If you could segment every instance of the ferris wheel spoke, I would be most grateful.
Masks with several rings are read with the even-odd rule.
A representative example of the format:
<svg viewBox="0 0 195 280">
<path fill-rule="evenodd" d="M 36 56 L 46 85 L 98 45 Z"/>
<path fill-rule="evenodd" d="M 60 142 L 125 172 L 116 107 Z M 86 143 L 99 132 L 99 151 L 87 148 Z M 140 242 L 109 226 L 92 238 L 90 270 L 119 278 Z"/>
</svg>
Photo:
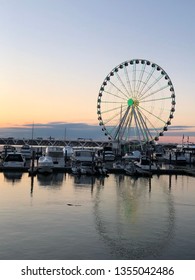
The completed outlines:
<svg viewBox="0 0 195 280">
<path fill-rule="evenodd" d="M 116 108 L 104 111 L 101 113 L 106 116 L 108 113 L 109 113 L 109 114 L 107 118 L 106 120 L 105 118 L 104 125 L 109 123 L 112 122 L 117 119 L 119 120 L 121 118 L 121 114 L 126 110 L 126 106 L 124 107 L 125 106 L 120 106 L 122 107 L 118 107 L 116 110 Z M 113 113 L 112 116 L 110 113 Z M 116 112 L 115 114 L 114 112 Z"/>
<path fill-rule="evenodd" d="M 124 124 L 124 125 L 121 137 L 125 140 L 127 141 L 129 138 L 131 134 L 130 135 L 130 130 L 129 121 L 130 117 L 129 115 L 125 123 Z"/>
<path fill-rule="evenodd" d="M 148 83 L 153 74 L 155 70 L 155 69 L 156 68 L 152 67 L 150 72 L 148 74 L 146 78 L 147 79 L 143 81 L 143 84 L 139 92 L 138 98 L 139 97 L 140 97 L 142 93 L 142 91 L 143 91 L 145 87 Z"/>
<path fill-rule="evenodd" d="M 106 101 L 101 101 L 102 104 L 118 104 L 122 105 L 122 104 L 126 105 L 126 102 L 122 103 L 119 101 L 108 101 L 104 100 Z"/>
<path fill-rule="evenodd" d="M 142 112 L 142 114 L 140 113 L 141 117 L 143 118 L 144 115 L 144 118 L 145 118 L 145 122 L 144 119 L 143 119 L 144 122 L 146 123 L 146 119 L 155 132 L 156 131 L 156 133 L 158 133 L 159 134 L 159 130 L 157 129 L 146 115 Z M 143 116 L 142 116 L 143 113 Z M 151 135 L 151 134 L 150 135 Z M 151 137 L 152 137 L 152 136 Z"/>
<path fill-rule="evenodd" d="M 142 81 L 146 66 L 145 62 L 142 66 L 142 67 L 139 77 L 137 86 L 136 91 L 139 92 L 139 90 L 140 86 L 143 81 Z"/>
<path fill-rule="evenodd" d="M 154 114 L 146 109 L 140 106 L 139 105 L 139 109 L 143 109 L 141 110 L 146 112 L 152 116 L 156 119 L 157 119 L 163 123 L 164 125 L 166 122 L 158 116 Z"/>
<path fill-rule="evenodd" d="M 105 125 L 109 125 L 110 123 L 110 126 L 113 121 L 114 120 L 115 120 L 118 115 L 116 114 L 117 115 L 110 116 L 110 118 L 105 120 L 103 124 L 105 127 Z M 113 124 L 112 123 L 112 125 L 113 125 Z"/>
<path fill-rule="evenodd" d="M 119 122 L 119 124 L 117 128 L 115 133 L 114 138 L 115 139 L 119 138 L 120 134 L 121 131 L 127 117 L 130 109 L 130 107 L 127 107 L 127 108 L 123 116 L 122 115 L 121 118 Z M 121 116 L 122 114 L 121 112 Z"/>
<path fill-rule="evenodd" d="M 159 98 L 147 100 L 140 101 L 140 104 L 149 102 L 158 101 L 164 101 L 162 100 L 173 99 L 170 97 L 161 97 L 163 98 Z"/>
<path fill-rule="evenodd" d="M 135 111 L 134 109 L 134 116 L 135 126 L 136 132 L 138 136 L 140 143 L 141 141 L 141 131 L 139 122 Z"/>
<path fill-rule="evenodd" d="M 114 135 L 113 136 L 113 138 L 114 140 L 119 140 L 119 138 L 117 139 L 117 136 L 120 136 L 118 135 L 117 134 L 116 131 L 118 129 L 118 125 L 116 124 L 117 125 L 112 125 L 110 129 L 110 134 Z"/>
<path fill-rule="evenodd" d="M 158 135 L 160 133 L 160 129 L 156 127 L 148 117 L 142 112 L 143 117 L 144 115 L 145 121 L 145 123 L 147 119 L 147 121 L 150 125 L 153 131 L 155 131 Z"/>
<path fill-rule="evenodd" d="M 144 90 L 140 96 L 141 97 L 145 95 L 148 91 L 158 83 L 163 76 L 162 73 L 154 82 L 149 85 L 145 91 Z"/>
<path fill-rule="evenodd" d="M 131 133 L 133 118 L 133 111 L 132 109 L 129 117 L 128 126 L 128 130 L 129 136 L 130 138 Z"/>
<path fill-rule="evenodd" d="M 128 70 L 127 72 L 127 67 L 124 67 L 125 77 L 126 75 L 126 81 L 129 88 L 129 97 L 134 95 L 133 94 L 131 83 L 129 77 Z"/>
<path fill-rule="evenodd" d="M 140 127 L 138 119 L 134 108 L 133 111 L 135 123 L 135 130 L 136 132 L 140 143 L 142 142 L 141 139 L 142 141 L 141 137 L 140 132 L 142 132 L 140 129 Z"/>
<path fill-rule="evenodd" d="M 144 119 L 141 113 L 140 112 L 139 108 L 137 111 L 141 122 L 144 130 L 148 133 L 146 133 L 147 137 L 147 141 L 150 141 L 152 138 L 152 136 L 149 129 L 148 128 L 147 123 L 146 125 L 146 120 L 148 120 L 146 116 L 144 114 L 145 120 Z M 151 125 L 150 121 L 149 122 Z"/>
<path fill-rule="evenodd" d="M 133 113 L 132 115 L 132 108 L 129 107 L 125 114 L 125 116 L 123 118 L 122 122 L 120 123 L 120 127 L 118 127 L 118 130 L 116 134 L 115 132 L 115 136 L 114 138 L 116 141 L 116 139 L 120 140 L 122 139 L 127 140 L 130 135 L 130 130 Z"/>
<path fill-rule="evenodd" d="M 121 106 L 117 107 L 116 107 L 108 109 L 104 108 L 106 109 L 103 111 L 102 110 L 102 114 L 106 114 L 112 112 L 117 112 L 115 111 L 119 112 L 118 111 L 120 112 L 120 110 Z M 122 108 L 125 107 L 126 109 L 126 105 L 124 106 L 122 106 Z M 121 113 L 117 113 L 119 114 Z"/>
<path fill-rule="evenodd" d="M 125 98 L 120 96 L 107 91 L 103 91 L 106 93 L 112 96 L 116 97 L 125 101 L 126 103 L 126 96 Z"/>
<path fill-rule="evenodd" d="M 113 83 L 110 81 L 109 81 L 111 85 L 117 89 L 121 94 L 127 98 L 128 98 L 128 95 L 127 95 L 121 90 Z"/>
<path fill-rule="evenodd" d="M 126 92 L 127 94 L 127 99 L 129 96 L 129 92 L 126 87 L 119 74 L 118 73 L 117 71 L 116 75 L 123 88 Z"/>
<path fill-rule="evenodd" d="M 126 140 L 130 137 L 131 133 L 131 125 L 133 117 L 132 107 L 131 109 L 130 107 L 129 112 L 129 113 L 124 123 L 122 128 L 121 129 L 121 138 L 125 140 Z"/>
<path fill-rule="evenodd" d="M 150 141 L 152 138 L 152 136 L 148 127 L 142 116 L 139 111 L 140 110 L 137 110 L 137 114 L 139 118 L 140 128 L 142 132 L 143 137 L 145 140 L 146 141 Z"/>
<path fill-rule="evenodd" d="M 136 82 L 136 63 L 134 60 L 133 67 L 133 80 L 134 92 L 135 94 Z"/>
<path fill-rule="evenodd" d="M 151 96 L 169 87 L 168 83 L 167 85 L 163 86 L 160 88 L 156 90 L 145 96 L 142 97 L 144 98 L 139 99 L 142 101 L 150 96 Z"/>
<path fill-rule="evenodd" d="M 128 124 L 129 116 L 128 116 L 122 128 L 121 133 L 121 139 L 127 140 L 128 138 L 129 133 L 129 129 Z"/>
</svg>

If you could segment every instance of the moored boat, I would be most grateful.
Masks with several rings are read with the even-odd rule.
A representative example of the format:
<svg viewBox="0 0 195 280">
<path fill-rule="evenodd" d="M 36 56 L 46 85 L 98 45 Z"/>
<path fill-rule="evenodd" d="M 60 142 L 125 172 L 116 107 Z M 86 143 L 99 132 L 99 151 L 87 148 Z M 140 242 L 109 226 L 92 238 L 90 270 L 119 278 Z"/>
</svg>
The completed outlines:
<svg viewBox="0 0 195 280">
<path fill-rule="evenodd" d="M 51 173 L 53 172 L 53 168 L 54 166 L 52 158 L 49 156 L 41 156 L 40 158 L 39 156 L 37 170 L 40 173 Z"/>
<path fill-rule="evenodd" d="M 73 148 L 70 146 L 67 146 L 63 147 L 63 150 L 65 159 L 69 160 L 69 158 L 70 160 L 72 156 L 74 152 L 73 153 Z"/>
<path fill-rule="evenodd" d="M 74 150 L 72 157 L 72 172 L 75 174 L 94 174 L 95 158 L 95 153 L 93 150 L 87 149 L 77 149 L 79 150 Z"/>
<path fill-rule="evenodd" d="M 111 162 L 113 162 L 115 159 L 115 153 L 114 155 L 113 151 L 111 147 L 105 147 L 103 151 L 103 161 L 108 162 L 106 161 Z"/>
<path fill-rule="evenodd" d="M 72 160 L 74 162 L 94 162 L 96 159 L 96 155 L 94 151 L 89 149 L 77 149 L 73 151 Z"/>
<path fill-rule="evenodd" d="M 22 146 L 20 150 L 21 154 L 26 158 L 24 159 L 31 159 L 32 157 L 32 148 L 27 144 L 26 144 Z"/>
<path fill-rule="evenodd" d="M 48 146 L 46 149 L 46 155 L 52 158 L 53 164 L 55 169 L 56 168 L 64 168 L 65 166 L 65 161 L 63 147 L 57 146 Z"/>
<path fill-rule="evenodd" d="M 96 152 L 96 151 L 89 149 L 75 149 L 73 154 L 72 157 L 72 167 L 71 169 L 73 174 L 77 174 L 96 175 L 107 175 L 107 171 L 102 162 L 101 158 Z"/>
<path fill-rule="evenodd" d="M 143 156 L 145 157 L 141 157 L 139 162 L 135 162 L 136 169 L 137 168 L 141 168 L 139 169 L 150 171 L 155 170 L 159 170 L 160 168 L 157 164 L 147 157 Z"/>
<path fill-rule="evenodd" d="M 26 164 L 26 161 L 22 154 L 18 152 L 14 152 L 7 154 L 7 155 L 4 160 L 3 163 L 3 167 L 6 168 L 16 169 L 19 168 L 24 168 Z"/>
</svg>

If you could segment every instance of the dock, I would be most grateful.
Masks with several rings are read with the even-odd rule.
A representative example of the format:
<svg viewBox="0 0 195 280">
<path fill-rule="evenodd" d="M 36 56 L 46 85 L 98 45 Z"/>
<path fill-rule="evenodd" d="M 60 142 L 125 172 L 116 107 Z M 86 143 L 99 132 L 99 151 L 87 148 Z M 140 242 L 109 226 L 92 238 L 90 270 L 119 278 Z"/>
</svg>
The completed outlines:
<svg viewBox="0 0 195 280">
<path fill-rule="evenodd" d="M 179 165 L 173 165 L 163 162 L 157 162 L 157 166 L 160 167 L 156 169 L 148 168 L 149 169 L 133 168 L 134 169 L 128 171 L 120 160 L 117 168 L 112 166 L 117 166 L 117 161 L 107 161 L 109 162 L 104 161 L 104 165 L 108 175 L 111 174 L 121 174 L 129 176 L 144 177 L 151 177 L 154 175 L 182 175 L 195 177 L 195 165 L 190 164 L 181 166 Z M 3 166 L 3 162 L 1 159 L 0 164 L 0 172 L 19 172 L 23 173 L 24 172 L 28 172 L 30 176 L 34 176 L 38 173 L 37 162 L 38 164 L 37 158 L 34 157 L 30 160 L 28 160 L 26 165 L 22 167 L 5 167 Z M 63 167 L 54 167 L 53 170 L 54 173 L 72 173 L 71 162 L 66 162 L 65 160 L 65 163 Z M 92 175 L 96 177 L 96 174 Z"/>
<path fill-rule="evenodd" d="M 138 170 L 138 169 L 134 172 L 128 172 L 123 168 L 114 168 L 111 166 L 106 167 L 108 174 L 120 174 L 132 176 L 143 177 L 150 177 L 153 175 L 183 175 L 195 177 L 195 166 L 175 166 L 171 165 L 170 167 L 168 166 L 165 168 L 161 168 L 153 170 Z M 1 163 L 0 165 L 0 172 L 28 172 L 30 176 L 31 175 L 35 175 L 38 173 L 37 166 L 32 167 L 31 164 L 26 165 L 28 166 L 22 167 L 8 167 L 10 168 L 4 167 Z M 55 173 L 59 172 L 60 173 L 72 173 L 71 167 L 72 166 L 68 165 L 67 166 L 54 168 L 53 171 Z"/>
</svg>

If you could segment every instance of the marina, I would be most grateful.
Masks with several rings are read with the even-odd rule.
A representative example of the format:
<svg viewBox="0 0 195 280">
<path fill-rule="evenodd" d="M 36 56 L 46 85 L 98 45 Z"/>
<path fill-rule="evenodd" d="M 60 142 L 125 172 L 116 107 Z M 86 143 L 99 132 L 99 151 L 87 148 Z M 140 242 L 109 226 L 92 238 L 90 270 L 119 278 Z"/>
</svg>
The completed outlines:
<svg viewBox="0 0 195 280">
<path fill-rule="evenodd" d="M 181 148 L 178 150 L 174 148 L 166 147 L 161 157 L 155 157 L 155 151 L 149 153 L 147 157 L 145 153 L 142 155 L 141 151 L 134 151 L 128 154 L 122 155 L 114 155 L 113 151 L 109 150 L 106 148 L 99 148 L 60 146 L 53 146 L 41 147 L 31 146 L 31 148 L 27 145 L 29 151 L 27 155 L 21 153 L 22 146 L 4 145 L 0 147 L 0 153 L 1 157 L 0 162 L 0 172 L 11 170 L 26 172 L 34 176 L 39 172 L 44 173 L 59 172 L 81 174 L 81 173 L 91 175 L 104 175 L 116 173 L 120 174 L 124 174 L 132 176 L 146 176 L 150 177 L 155 174 L 158 175 L 182 175 L 195 176 L 195 166 L 194 162 L 195 156 L 195 148 L 181 150 Z M 190 162 L 188 160 L 190 154 Z M 109 159 L 107 156 L 109 153 Z"/>
</svg>

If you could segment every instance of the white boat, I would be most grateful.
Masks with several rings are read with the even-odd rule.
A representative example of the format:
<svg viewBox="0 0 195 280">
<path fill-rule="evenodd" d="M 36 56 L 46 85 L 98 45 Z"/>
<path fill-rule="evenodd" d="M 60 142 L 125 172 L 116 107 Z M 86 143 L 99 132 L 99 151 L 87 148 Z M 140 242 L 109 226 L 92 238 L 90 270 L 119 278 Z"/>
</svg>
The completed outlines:
<svg viewBox="0 0 195 280">
<path fill-rule="evenodd" d="M 93 174 L 94 170 L 95 157 L 95 153 L 93 150 L 87 149 L 76 149 L 73 151 L 72 160 L 72 173 L 75 174 Z"/>
<path fill-rule="evenodd" d="M 64 156 L 63 147 L 55 146 L 50 146 L 46 147 L 46 154 L 44 154 L 52 158 L 53 164 L 55 169 L 56 168 L 64 168 L 65 166 L 65 160 Z"/>
<path fill-rule="evenodd" d="M 152 170 L 154 170 L 153 165 L 151 165 L 151 170 L 149 167 L 148 163 L 146 164 L 140 160 L 140 164 L 142 162 L 143 164 L 141 165 L 140 166 L 138 162 L 136 165 L 136 162 L 132 161 L 127 164 L 124 169 L 127 176 L 128 175 L 135 177 L 152 177 Z M 155 169 L 156 171 L 156 168 Z"/>
<path fill-rule="evenodd" d="M 158 170 L 160 168 L 156 163 L 152 162 L 149 158 L 144 156 L 145 157 L 141 157 L 140 161 L 138 162 L 133 163 L 135 164 L 136 168 L 141 168 L 139 169 L 150 171 L 154 170 Z"/>
<path fill-rule="evenodd" d="M 27 159 L 31 159 L 32 157 L 32 148 L 27 144 L 26 144 L 22 146 L 20 150 L 20 151 L 25 158 Z"/>
<path fill-rule="evenodd" d="M 115 156 L 113 152 L 111 151 L 104 151 L 103 154 L 103 160 L 106 161 L 114 161 L 115 160 Z"/>
<path fill-rule="evenodd" d="M 96 175 L 94 174 L 101 175 L 106 175 L 107 173 L 107 171 L 102 164 L 102 162 L 99 155 L 93 150 L 89 149 L 75 149 L 72 158 L 72 173 L 75 174 L 79 174 Z"/>
<path fill-rule="evenodd" d="M 75 165 L 74 163 L 71 169 L 73 174 L 80 175 L 107 175 L 107 169 L 102 165 L 100 165 L 96 162 L 92 163 L 92 162 L 83 161 L 85 162 L 77 162 Z"/>
<path fill-rule="evenodd" d="M 115 160 L 115 154 L 113 152 L 112 147 L 108 146 L 107 146 L 105 147 L 104 148 L 102 154 L 102 160 L 106 162 L 111 162 Z"/>
<path fill-rule="evenodd" d="M 65 159 L 70 159 L 73 155 L 74 152 L 72 147 L 70 146 L 65 146 L 63 149 Z"/>
<path fill-rule="evenodd" d="M 18 152 L 14 152 L 7 154 L 7 155 L 4 160 L 3 163 L 3 167 L 8 168 L 13 168 L 11 169 L 17 168 L 15 169 L 20 168 L 21 168 L 25 167 L 26 163 L 26 161 L 22 154 Z"/>
<path fill-rule="evenodd" d="M 49 156 L 41 156 L 40 158 L 39 156 L 37 169 L 39 173 L 52 173 L 53 171 L 54 166 L 52 158 Z"/>
</svg>

